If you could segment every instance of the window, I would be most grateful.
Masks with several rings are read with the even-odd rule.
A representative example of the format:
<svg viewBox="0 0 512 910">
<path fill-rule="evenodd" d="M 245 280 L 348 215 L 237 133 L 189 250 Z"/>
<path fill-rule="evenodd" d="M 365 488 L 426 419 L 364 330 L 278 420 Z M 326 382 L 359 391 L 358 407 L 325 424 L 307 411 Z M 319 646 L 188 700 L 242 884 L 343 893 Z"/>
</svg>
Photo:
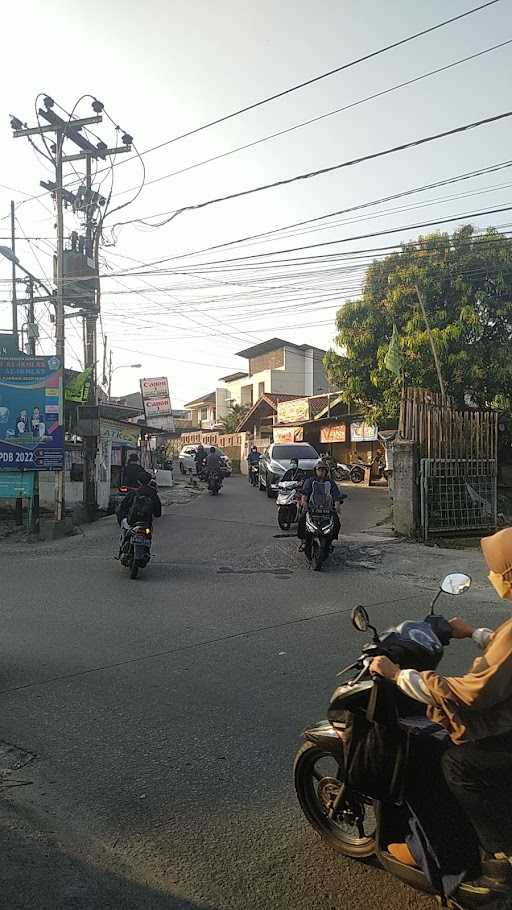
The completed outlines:
<svg viewBox="0 0 512 910">
<path fill-rule="evenodd" d="M 259 382 L 258 387 L 258 397 L 261 397 L 265 392 L 265 382 L 263 381 L 264 382 Z"/>
<path fill-rule="evenodd" d="M 317 460 L 319 456 L 315 449 L 310 444 L 293 444 L 289 445 L 273 445 L 272 457 L 276 459 L 292 459 L 290 458 Z"/>
<path fill-rule="evenodd" d="M 253 386 L 251 385 L 241 386 L 241 404 L 247 406 L 252 406 L 253 402 Z"/>
<path fill-rule="evenodd" d="M 205 422 L 208 418 L 208 407 L 204 407 L 200 409 L 199 413 L 200 419 L 201 421 L 205 420 Z"/>
</svg>

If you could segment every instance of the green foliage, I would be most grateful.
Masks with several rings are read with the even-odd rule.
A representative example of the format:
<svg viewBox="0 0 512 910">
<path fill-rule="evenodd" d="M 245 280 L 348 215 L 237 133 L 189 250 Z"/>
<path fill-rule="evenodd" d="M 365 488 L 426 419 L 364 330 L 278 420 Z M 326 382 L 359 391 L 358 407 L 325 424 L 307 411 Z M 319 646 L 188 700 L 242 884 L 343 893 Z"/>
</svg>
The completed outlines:
<svg viewBox="0 0 512 910">
<path fill-rule="evenodd" d="M 338 312 L 336 343 L 342 351 L 341 355 L 331 350 L 325 355 L 324 362 L 330 381 L 341 390 L 346 400 L 374 418 L 397 416 L 402 381 L 386 368 L 385 360 L 395 322 L 398 330 L 406 384 L 438 390 L 438 382 L 428 334 L 418 303 L 415 284 L 421 289 L 440 360 L 447 391 L 460 406 L 468 401 L 483 408 L 512 401 L 512 241 L 492 228 L 483 235 L 475 236 L 474 228 L 467 224 L 452 235 L 437 233 L 420 238 L 421 243 L 402 244 L 402 251 L 375 262 L 368 268 L 361 299 L 348 301 Z"/>
<path fill-rule="evenodd" d="M 220 420 L 223 433 L 235 433 L 238 426 L 249 409 L 248 406 L 238 404 L 234 404 L 226 416 Z"/>
</svg>

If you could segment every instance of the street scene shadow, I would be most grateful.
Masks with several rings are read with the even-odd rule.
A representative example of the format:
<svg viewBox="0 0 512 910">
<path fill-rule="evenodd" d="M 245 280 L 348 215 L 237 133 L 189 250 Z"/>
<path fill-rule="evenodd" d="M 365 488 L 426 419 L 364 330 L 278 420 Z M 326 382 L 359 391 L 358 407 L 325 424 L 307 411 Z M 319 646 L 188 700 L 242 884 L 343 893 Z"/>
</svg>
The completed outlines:
<svg viewBox="0 0 512 910">
<path fill-rule="evenodd" d="M 14 810 L 4 802 L 0 807 L 0 854 L 1 858 L 0 887 L 2 895 L 1 905 L 10 910 L 28 910 L 33 907 L 42 910 L 120 910 L 217 910 L 210 904 L 199 904 L 169 893 L 165 893 L 143 882 L 137 882 L 129 879 L 122 868 L 117 871 L 107 871 L 93 860 L 79 855 L 80 850 L 63 849 L 56 835 L 43 832 L 28 821 L 28 814 Z"/>
</svg>

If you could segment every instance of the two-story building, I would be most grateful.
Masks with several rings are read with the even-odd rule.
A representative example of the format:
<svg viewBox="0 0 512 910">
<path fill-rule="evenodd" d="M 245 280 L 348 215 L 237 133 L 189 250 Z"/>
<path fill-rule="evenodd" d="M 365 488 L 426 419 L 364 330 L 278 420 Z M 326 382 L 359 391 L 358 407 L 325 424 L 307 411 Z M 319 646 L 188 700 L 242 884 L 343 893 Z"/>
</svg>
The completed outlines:
<svg viewBox="0 0 512 910">
<path fill-rule="evenodd" d="M 236 355 L 248 360 L 248 371 L 234 373 L 220 378 L 222 385 L 217 392 L 224 391 L 227 409 L 235 404 L 252 407 L 263 394 L 283 394 L 307 397 L 329 391 L 330 387 L 323 366 L 324 350 L 306 344 L 298 345 L 279 338 L 274 338 L 241 351 Z"/>
<path fill-rule="evenodd" d="M 216 426 L 217 420 L 217 413 L 216 392 L 214 391 L 194 400 L 184 405 L 185 410 L 190 413 L 190 423 L 193 428 L 212 429 Z"/>
</svg>

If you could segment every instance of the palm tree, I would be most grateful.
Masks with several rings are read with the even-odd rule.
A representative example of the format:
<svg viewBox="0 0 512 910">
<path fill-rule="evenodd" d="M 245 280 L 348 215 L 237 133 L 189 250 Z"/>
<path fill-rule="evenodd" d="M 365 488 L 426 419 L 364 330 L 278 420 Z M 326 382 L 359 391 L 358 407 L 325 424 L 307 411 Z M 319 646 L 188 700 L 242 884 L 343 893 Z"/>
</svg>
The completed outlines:
<svg viewBox="0 0 512 910">
<path fill-rule="evenodd" d="M 220 424 L 224 433 L 235 433 L 238 426 L 249 409 L 248 405 L 243 405 L 235 403 L 232 406 L 228 414 L 224 417 L 220 419 Z"/>
</svg>

